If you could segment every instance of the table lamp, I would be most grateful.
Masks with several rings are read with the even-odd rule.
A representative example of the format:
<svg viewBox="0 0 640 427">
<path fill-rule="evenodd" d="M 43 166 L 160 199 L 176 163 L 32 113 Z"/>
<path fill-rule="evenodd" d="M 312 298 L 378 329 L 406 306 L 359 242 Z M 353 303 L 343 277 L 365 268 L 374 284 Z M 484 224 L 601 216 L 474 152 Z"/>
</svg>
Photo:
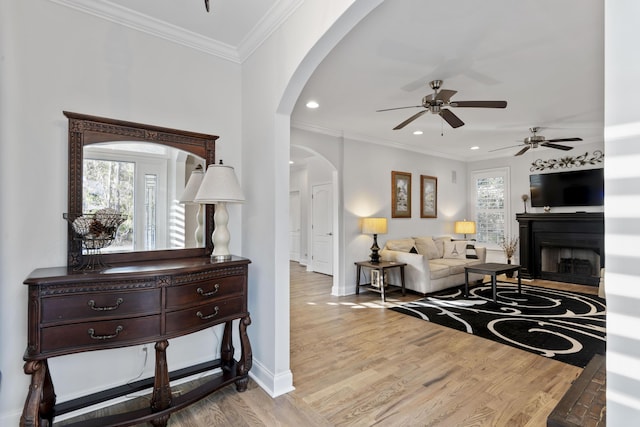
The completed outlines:
<svg viewBox="0 0 640 427">
<path fill-rule="evenodd" d="M 231 259 L 231 255 L 228 248 L 228 244 L 230 240 L 230 234 L 227 226 L 229 217 L 226 207 L 226 203 L 243 203 L 245 200 L 244 195 L 236 177 L 233 167 L 223 165 L 221 160 L 219 164 L 213 164 L 208 166 L 202 182 L 194 200 L 195 202 L 205 204 L 212 204 L 216 205 L 214 217 L 214 223 L 215 227 L 212 235 L 213 249 L 211 256 L 212 261 L 226 261 Z"/>
<path fill-rule="evenodd" d="M 378 252 L 380 248 L 377 243 L 377 234 L 387 234 L 387 218 L 377 218 L 371 217 L 369 218 L 363 218 L 362 223 L 362 234 L 373 234 L 373 244 L 371 248 L 370 261 L 372 263 L 379 263 L 380 259 Z"/>
<path fill-rule="evenodd" d="M 454 232 L 457 234 L 463 234 L 465 241 L 467 238 L 467 234 L 476 234 L 476 225 L 475 221 L 467 221 L 466 219 L 463 221 L 456 221 L 454 225 Z"/>
</svg>

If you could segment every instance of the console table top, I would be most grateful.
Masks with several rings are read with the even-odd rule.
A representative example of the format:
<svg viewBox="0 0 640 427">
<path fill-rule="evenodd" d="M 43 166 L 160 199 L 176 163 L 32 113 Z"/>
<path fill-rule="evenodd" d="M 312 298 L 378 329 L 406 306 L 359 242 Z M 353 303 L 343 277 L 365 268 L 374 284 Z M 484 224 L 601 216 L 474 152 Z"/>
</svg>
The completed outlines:
<svg viewBox="0 0 640 427">
<path fill-rule="evenodd" d="M 115 279 L 122 275 L 129 277 L 139 274 L 146 275 L 150 273 L 163 274 L 163 272 L 170 273 L 178 269 L 189 271 L 196 271 L 213 267 L 230 267 L 251 263 L 249 259 L 233 255 L 231 260 L 219 262 L 211 261 L 210 256 L 205 257 L 195 257 L 148 261 L 132 262 L 113 264 L 106 269 L 94 270 L 74 270 L 70 267 L 64 266 L 41 268 L 34 270 L 24 281 L 25 285 L 52 283 L 61 280 L 67 281 L 72 280 L 100 280 Z"/>
</svg>

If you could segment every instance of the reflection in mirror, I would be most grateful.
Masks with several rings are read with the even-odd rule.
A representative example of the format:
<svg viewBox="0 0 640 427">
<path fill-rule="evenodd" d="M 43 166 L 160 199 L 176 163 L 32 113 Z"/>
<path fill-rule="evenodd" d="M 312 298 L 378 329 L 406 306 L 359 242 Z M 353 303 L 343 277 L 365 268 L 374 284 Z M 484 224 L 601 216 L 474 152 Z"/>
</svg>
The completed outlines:
<svg viewBox="0 0 640 427">
<path fill-rule="evenodd" d="M 204 247 L 202 236 L 198 240 L 195 231 L 198 227 L 198 205 L 184 204 L 180 200 L 192 171 L 199 167 L 204 168 L 205 160 L 190 153 L 168 146 L 144 142 L 106 142 L 85 146 L 83 156 L 83 212 L 93 212 L 102 208 L 111 208 L 126 216 L 126 220 L 120 225 L 114 242 L 102 252 L 142 251 Z"/>
<path fill-rule="evenodd" d="M 69 119 L 68 145 L 69 149 L 68 213 L 80 213 L 113 206 L 116 210 L 126 209 L 127 221 L 116 245 L 104 250 L 101 259 L 106 264 L 206 256 L 211 254 L 214 210 L 211 204 L 202 208 L 202 244 L 195 235 L 198 223 L 198 205 L 189 206 L 179 201 L 191 174 L 200 164 L 204 169 L 215 162 L 215 143 L 219 136 L 64 111 L 64 115 Z M 88 254 L 83 251 L 81 243 L 69 221 L 67 237 L 67 265 L 74 268 L 85 264 Z"/>
</svg>

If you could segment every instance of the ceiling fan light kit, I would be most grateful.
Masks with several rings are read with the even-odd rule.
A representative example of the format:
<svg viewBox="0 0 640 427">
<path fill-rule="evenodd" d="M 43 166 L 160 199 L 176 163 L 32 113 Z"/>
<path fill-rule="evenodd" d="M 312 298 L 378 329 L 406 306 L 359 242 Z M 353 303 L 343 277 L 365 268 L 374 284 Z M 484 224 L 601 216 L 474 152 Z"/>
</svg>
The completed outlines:
<svg viewBox="0 0 640 427">
<path fill-rule="evenodd" d="M 440 89 L 443 82 L 442 80 L 432 80 L 430 86 L 434 92 L 423 97 L 421 105 L 377 110 L 379 112 L 410 108 L 424 108 L 424 110 L 418 112 L 396 126 L 392 130 L 398 130 L 403 128 L 415 120 L 428 112 L 439 115 L 445 121 L 453 128 L 457 128 L 463 126 L 464 122 L 448 108 L 468 107 L 475 108 L 506 108 L 508 102 L 504 101 L 451 101 L 451 97 L 458 92 L 454 90 Z"/>
</svg>

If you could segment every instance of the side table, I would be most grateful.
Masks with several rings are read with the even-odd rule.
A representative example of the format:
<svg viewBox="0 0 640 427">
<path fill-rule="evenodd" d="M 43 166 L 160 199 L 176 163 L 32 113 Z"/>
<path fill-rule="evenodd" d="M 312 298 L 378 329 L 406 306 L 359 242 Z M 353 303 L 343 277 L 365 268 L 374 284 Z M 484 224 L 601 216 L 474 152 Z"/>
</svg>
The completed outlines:
<svg viewBox="0 0 640 427">
<path fill-rule="evenodd" d="M 373 263 L 369 261 L 354 262 L 357 267 L 356 294 L 359 294 L 360 287 L 364 287 L 368 290 L 380 293 L 383 302 L 386 302 L 386 294 L 397 291 L 401 291 L 403 296 L 405 295 L 405 284 L 404 267 L 408 264 L 399 262 L 387 261 L 381 261 L 377 263 Z M 382 285 L 384 286 L 376 287 L 371 283 L 360 284 L 360 280 L 363 273 L 362 269 L 363 267 L 368 269 L 371 271 L 375 270 L 379 272 L 380 276 L 384 278 L 385 270 L 396 268 L 400 268 L 401 286 L 385 283 Z"/>
</svg>

